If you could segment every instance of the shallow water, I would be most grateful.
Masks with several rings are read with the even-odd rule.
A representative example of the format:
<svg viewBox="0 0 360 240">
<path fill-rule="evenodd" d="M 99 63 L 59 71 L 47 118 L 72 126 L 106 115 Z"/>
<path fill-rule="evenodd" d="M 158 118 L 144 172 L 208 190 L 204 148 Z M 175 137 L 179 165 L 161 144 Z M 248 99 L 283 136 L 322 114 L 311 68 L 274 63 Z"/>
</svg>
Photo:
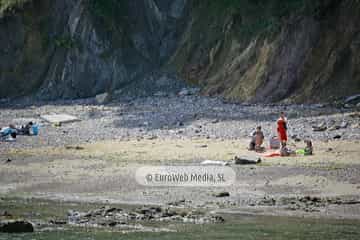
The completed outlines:
<svg viewBox="0 0 360 240">
<path fill-rule="evenodd" d="M 42 232 L 27 234 L 0 234 L 0 240 L 81 240 L 91 240 L 142 239 L 154 240 L 163 239 L 242 239 L 256 240 L 257 239 L 307 239 L 324 239 L 329 240 L 334 239 L 360 239 L 360 221 L 354 221 L 330 220 L 317 219 L 319 220 L 309 219 L 274 217 L 233 216 L 226 216 L 226 223 L 213 225 L 201 225 L 179 224 L 163 226 L 178 232 L 164 232 L 132 233 L 110 232 L 99 230 L 90 229 Z"/>
</svg>

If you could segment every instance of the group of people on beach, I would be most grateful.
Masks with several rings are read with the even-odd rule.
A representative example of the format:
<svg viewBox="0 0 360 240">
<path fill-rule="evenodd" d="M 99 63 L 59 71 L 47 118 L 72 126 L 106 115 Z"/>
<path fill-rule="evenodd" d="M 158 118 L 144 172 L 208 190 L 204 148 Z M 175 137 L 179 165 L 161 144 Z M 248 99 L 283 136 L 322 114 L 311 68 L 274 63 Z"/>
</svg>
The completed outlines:
<svg viewBox="0 0 360 240">
<path fill-rule="evenodd" d="M 279 117 L 277 120 L 277 139 L 276 139 L 279 144 L 270 144 L 270 148 L 280 148 L 280 155 L 283 156 L 288 156 L 296 152 L 294 152 L 287 148 L 288 135 L 287 134 L 288 127 L 287 123 L 287 119 L 284 112 L 281 112 Z M 251 134 L 251 140 L 249 146 L 249 150 L 254 150 L 257 152 L 263 152 L 266 150 L 265 149 L 262 145 L 264 141 L 264 135 L 261 126 L 257 126 L 255 131 Z M 306 148 L 305 146 L 304 153 L 306 155 L 312 155 L 313 149 L 311 140 L 305 140 Z"/>
</svg>

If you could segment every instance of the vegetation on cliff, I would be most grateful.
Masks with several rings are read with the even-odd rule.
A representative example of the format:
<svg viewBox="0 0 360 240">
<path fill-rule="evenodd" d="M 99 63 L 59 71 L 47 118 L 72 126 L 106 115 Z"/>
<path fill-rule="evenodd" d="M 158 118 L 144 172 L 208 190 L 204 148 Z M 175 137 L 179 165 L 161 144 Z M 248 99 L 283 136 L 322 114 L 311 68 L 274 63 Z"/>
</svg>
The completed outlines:
<svg viewBox="0 0 360 240">
<path fill-rule="evenodd" d="M 23 5 L 32 0 L 0 0 L 0 16 L 1 18 L 6 11 L 11 11 L 16 8 L 23 7 Z"/>
</svg>

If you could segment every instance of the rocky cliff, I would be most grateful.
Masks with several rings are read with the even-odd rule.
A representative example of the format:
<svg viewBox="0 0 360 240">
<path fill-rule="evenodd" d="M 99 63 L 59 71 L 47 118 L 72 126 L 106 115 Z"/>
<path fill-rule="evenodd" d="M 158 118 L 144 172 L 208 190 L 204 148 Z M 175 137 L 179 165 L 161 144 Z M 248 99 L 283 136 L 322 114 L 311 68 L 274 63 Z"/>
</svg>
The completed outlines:
<svg viewBox="0 0 360 240">
<path fill-rule="evenodd" d="M 133 1 L 97 0 L 0 0 L 0 97 L 32 95 L 47 99 L 88 97 L 105 91 L 125 95 L 150 95 L 160 91 L 166 92 L 177 91 L 184 86 L 184 82 L 200 86 L 204 95 L 220 95 L 233 100 L 256 102 L 294 101 L 299 102 L 326 101 L 360 92 L 360 0 L 318 0 L 271 1 L 227 0 L 222 1 L 202 0 L 139 0 Z"/>
</svg>

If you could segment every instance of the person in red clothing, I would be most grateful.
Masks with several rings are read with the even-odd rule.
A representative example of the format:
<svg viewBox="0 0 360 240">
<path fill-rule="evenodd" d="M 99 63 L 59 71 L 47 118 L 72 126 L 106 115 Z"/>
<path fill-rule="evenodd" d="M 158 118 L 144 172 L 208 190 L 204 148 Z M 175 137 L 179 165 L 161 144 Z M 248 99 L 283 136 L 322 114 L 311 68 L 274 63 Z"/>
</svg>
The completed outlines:
<svg viewBox="0 0 360 240">
<path fill-rule="evenodd" d="M 284 112 L 282 112 L 280 113 L 280 117 L 277 121 L 277 129 L 279 141 L 281 142 L 282 147 L 285 147 L 287 142 L 287 120 L 285 116 Z"/>
</svg>

